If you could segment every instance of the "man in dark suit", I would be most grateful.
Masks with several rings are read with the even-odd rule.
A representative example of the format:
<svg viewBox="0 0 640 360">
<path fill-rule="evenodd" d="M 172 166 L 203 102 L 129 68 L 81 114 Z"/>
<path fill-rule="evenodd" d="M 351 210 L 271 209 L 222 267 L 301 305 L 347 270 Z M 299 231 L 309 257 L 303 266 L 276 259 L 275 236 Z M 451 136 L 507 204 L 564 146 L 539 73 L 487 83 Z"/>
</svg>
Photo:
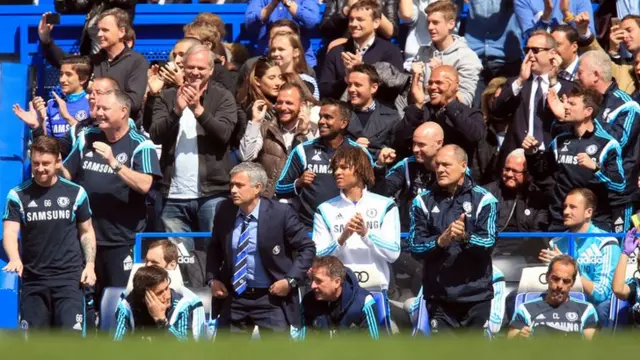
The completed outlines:
<svg viewBox="0 0 640 360">
<path fill-rule="evenodd" d="M 291 326 L 300 327 L 301 323 L 297 285 L 305 277 L 315 255 L 315 246 L 293 209 L 289 206 L 260 196 L 262 190 L 267 184 L 267 174 L 258 163 L 246 162 L 238 165 L 231 170 L 230 190 L 232 199 L 221 202 L 214 218 L 213 234 L 207 257 L 207 278 L 214 300 L 220 300 L 220 327 L 231 326 L 232 331 L 252 331 L 254 326 L 271 331 L 284 332 Z"/>
<path fill-rule="evenodd" d="M 557 41 L 548 33 L 540 29 L 534 32 L 528 40 L 525 49 L 526 54 L 518 77 L 507 81 L 498 97 L 490 107 L 490 112 L 497 117 L 504 117 L 516 109 L 513 118 L 510 123 L 500 151 L 499 161 L 500 167 L 504 162 L 506 156 L 521 145 L 525 137 L 532 136 L 536 138 L 542 149 L 550 143 L 556 133 L 552 134 L 552 125 L 556 119 L 546 103 L 546 96 L 549 89 L 554 89 L 561 97 L 572 89 L 572 83 L 558 77 L 562 60 L 557 52 Z"/>
</svg>

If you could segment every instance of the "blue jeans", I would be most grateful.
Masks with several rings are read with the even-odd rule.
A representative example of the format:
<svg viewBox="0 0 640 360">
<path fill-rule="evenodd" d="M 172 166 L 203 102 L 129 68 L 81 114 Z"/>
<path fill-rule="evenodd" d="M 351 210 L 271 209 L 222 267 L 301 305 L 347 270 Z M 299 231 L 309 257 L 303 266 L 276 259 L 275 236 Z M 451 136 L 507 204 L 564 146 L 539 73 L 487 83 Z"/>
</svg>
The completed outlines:
<svg viewBox="0 0 640 360">
<path fill-rule="evenodd" d="M 226 194 L 214 196 L 187 200 L 177 199 L 164 199 L 164 204 L 161 216 L 162 223 L 166 232 L 211 232 L 217 204 L 226 198 Z M 196 249 L 194 238 L 169 238 L 176 244 L 181 243 L 185 246 L 186 250 L 190 252 Z M 210 240 L 209 238 L 199 238 L 198 243 L 203 245 L 198 247 L 199 250 L 207 250 Z"/>
</svg>

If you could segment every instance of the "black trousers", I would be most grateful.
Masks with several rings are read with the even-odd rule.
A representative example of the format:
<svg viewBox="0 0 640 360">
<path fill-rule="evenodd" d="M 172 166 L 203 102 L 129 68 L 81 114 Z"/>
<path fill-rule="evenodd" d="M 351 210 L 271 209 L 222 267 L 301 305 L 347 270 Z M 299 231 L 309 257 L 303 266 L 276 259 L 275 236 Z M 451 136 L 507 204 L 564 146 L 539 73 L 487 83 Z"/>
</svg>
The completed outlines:
<svg viewBox="0 0 640 360">
<path fill-rule="evenodd" d="M 220 317 L 220 327 L 229 327 L 232 333 L 251 333 L 256 325 L 263 336 L 264 331 L 281 333 L 289 331 L 289 325 L 286 316 L 282 307 L 283 298 L 269 294 L 268 289 L 254 288 L 248 288 L 240 295 L 230 294 L 231 298 L 227 300 Z"/>
<path fill-rule="evenodd" d="M 472 329 L 477 329 L 478 333 L 482 333 L 480 330 L 488 326 L 488 322 L 490 318 L 491 304 L 491 300 L 469 303 L 453 303 L 434 301 L 432 300 L 427 302 L 427 309 L 429 314 L 431 329 L 432 333 L 449 333 L 455 330 Z"/>
<path fill-rule="evenodd" d="M 80 277 L 78 274 L 78 280 L 48 280 L 24 281 L 20 297 L 21 325 L 22 329 L 44 329 L 53 327 L 68 330 L 74 330 L 84 334 L 86 330 L 86 320 L 85 297 L 79 281 Z"/>
<path fill-rule="evenodd" d="M 128 245 L 123 246 L 97 246 L 95 270 L 97 280 L 95 290 L 95 300 L 96 308 L 99 310 L 104 287 L 126 287 L 127 285 L 133 264 L 133 247 Z"/>
</svg>

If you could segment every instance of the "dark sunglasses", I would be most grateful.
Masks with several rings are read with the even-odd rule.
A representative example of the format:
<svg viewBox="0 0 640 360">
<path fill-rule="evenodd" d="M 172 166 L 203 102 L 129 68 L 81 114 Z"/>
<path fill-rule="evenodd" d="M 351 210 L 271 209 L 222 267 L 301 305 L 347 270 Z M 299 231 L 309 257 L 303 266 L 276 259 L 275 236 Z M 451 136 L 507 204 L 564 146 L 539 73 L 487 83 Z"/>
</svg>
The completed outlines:
<svg viewBox="0 0 640 360">
<path fill-rule="evenodd" d="M 537 55 L 539 53 L 543 51 L 547 51 L 552 49 L 550 48 L 532 47 L 525 47 L 524 50 L 525 54 L 526 54 L 530 51 Z"/>
</svg>

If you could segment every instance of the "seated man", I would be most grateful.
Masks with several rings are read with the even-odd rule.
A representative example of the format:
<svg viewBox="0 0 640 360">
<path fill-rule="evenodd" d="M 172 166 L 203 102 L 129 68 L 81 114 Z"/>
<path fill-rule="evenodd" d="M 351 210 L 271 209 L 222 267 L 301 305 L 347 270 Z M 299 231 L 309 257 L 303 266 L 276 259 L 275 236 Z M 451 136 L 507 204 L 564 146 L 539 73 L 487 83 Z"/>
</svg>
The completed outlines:
<svg viewBox="0 0 640 360">
<path fill-rule="evenodd" d="M 621 250 L 617 239 L 613 237 L 576 237 L 572 239 L 565 237 L 556 238 L 551 241 L 549 250 L 543 249 L 538 258 L 545 263 L 549 263 L 553 257 L 562 254 L 567 254 L 577 259 L 578 267 L 583 287 L 589 302 L 595 306 L 602 325 L 606 325 L 610 304 L 612 289 L 612 281 L 616 266 L 620 258 Z M 591 220 L 596 208 L 596 195 L 590 190 L 583 188 L 577 188 L 570 191 L 564 202 L 564 224 L 572 233 L 605 233 L 605 231 L 592 224 Z"/>
<path fill-rule="evenodd" d="M 153 242 L 148 249 L 144 259 L 145 266 L 157 266 L 167 270 L 175 270 L 177 267 L 179 259 L 179 254 L 177 246 L 170 241 L 165 239 Z"/>
<path fill-rule="evenodd" d="M 135 273 L 133 281 L 133 289 L 129 292 L 124 294 L 116 309 L 116 331 L 114 335 L 114 340 L 121 340 L 131 333 L 139 333 L 152 330 L 173 334 L 179 341 L 186 341 L 191 338 L 197 341 L 201 335 L 206 335 L 205 314 L 202 303 L 196 298 L 184 297 L 169 287 L 170 280 L 167 271 L 157 266 L 146 266 L 141 268 Z"/>
<path fill-rule="evenodd" d="M 531 337 L 534 333 L 554 335 L 559 334 L 581 333 L 585 339 L 591 340 L 595 334 L 598 321 L 598 317 L 592 304 L 570 298 L 569 293 L 576 279 L 578 271 L 578 265 L 569 255 L 559 255 L 551 260 L 546 277 L 548 284 L 548 289 L 547 293 L 538 298 L 522 304 L 517 308 L 509 327 L 508 338 L 520 337 L 527 338 Z"/>
<path fill-rule="evenodd" d="M 311 291 L 306 294 L 302 300 L 303 310 L 303 318 L 305 329 L 328 331 L 331 337 L 336 333 L 342 331 L 348 331 L 352 329 L 368 329 L 372 339 L 379 339 L 378 327 L 375 313 L 376 309 L 375 300 L 369 292 L 359 286 L 358 279 L 353 272 L 348 268 L 335 256 L 323 256 L 315 258 L 309 271 L 309 276 L 311 280 Z"/>
</svg>

